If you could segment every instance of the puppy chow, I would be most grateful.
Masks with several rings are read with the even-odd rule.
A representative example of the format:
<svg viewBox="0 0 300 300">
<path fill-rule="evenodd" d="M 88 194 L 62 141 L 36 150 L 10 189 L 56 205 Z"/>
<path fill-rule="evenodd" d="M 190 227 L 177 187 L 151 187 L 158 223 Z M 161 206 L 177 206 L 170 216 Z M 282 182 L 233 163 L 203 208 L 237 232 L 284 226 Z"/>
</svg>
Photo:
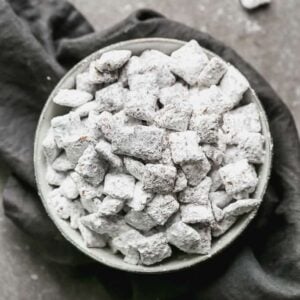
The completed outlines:
<svg viewBox="0 0 300 300">
<path fill-rule="evenodd" d="M 162 142 L 164 131 L 158 128 L 138 125 L 136 126 L 118 128 L 120 129 L 113 135 L 112 144 L 113 153 L 126 155 L 131 156 L 145 160 L 157 160 L 161 158 L 162 148 Z"/>
<path fill-rule="evenodd" d="M 192 40 L 171 54 L 171 68 L 174 73 L 185 81 L 189 84 L 192 85 L 196 84 L 201 73 L 201 72 L 208 63 L 208 57 L 204 51 L 195 40 Z"/>
<path fill-rule="evenodd" d="M 127 202 L 127 205 L 131 208 L 136 211 L 142 211 L 150 201 L 154 198 L 154 194 L 145 190 L 143 187 L 143 186 L 142 182 L 138 181 L 135 186 L 133 197 L 132 199 Z"/>
<path fill-rule="evenodd" d="M 243 159 L 234 163 L 226 165 L 219 170 L 223 183 L 224 183 L 226 192 L 230 195 L 246 191 L 248 192 L 252 192 L 254 191 L 258 181 L 257 175 L 253 166 L 249 164 L 247 160 Z"/>
<path fill-rule="evenodd" d="M 190 41 L 170 55 L 151 49 L 133 57 L 128 49 L 105 52 L 74 78 L 75 85 L 73 89 L 59 90 L 54 100 L 58 104 L 66 106 L 67 113 L 53 118 L 42 146 L 47 168 L 45 176 L 51 190 L 47 198 L 49 208 L 69 224 L 71 229 L 79 232 L 86 247 L 95 248 L 106 248 L 129 264 L 147 266 L 159 263 L 172 255 L 171 245 L 187 255 L 210 255 L 212 247 L 219 237 L 224 234 L 245 214 L 250 214 L 257 209 L 262 200 L 254 197 L 260 170 L 256 165 L 264 163 L 265 151 L 265 140 L 262 130 L 260 114 L 256 103 L 248 103 L 248 97 L 243 97 L 249 87 L 248 81 L 237 69 L 215 56 L 209 55 L 195 41 Z"/>
<path fill-rule="evenodd" d="M 169 104 L 165 106 L 156 113 L 155 118 L 155 124 L 159 127 L 170 129 L 176 131 L 186 131 L 189 125 L 190 117 L 191 119 L 192 108 L 187 104 L 182 103 L 180 104 Z"/>
<path fill-rule="evenodd" d="M 191 118 L 189 128 L 191 130 L 195 130 L 200 138 L 200 142 L 203 143 L 216 143 L 218 139 L 218 132 L 220 125 L 220 116 L 216 114 L 200 114 L 194 113 Z"/>
<path fill-rule="evenodd" d="M 115 71 L 120 68 L 124 66 L 131 56 L 131 51 L 127 50 L 112 50 L 101 55 L 100 59 L 96 60 L 95 66 L 98 71 L 101 72 L 110 72 Z"/>
<path fill-rule="evenodd" d="M 53 99 L 53 102 L 62 106 L 73 107 L 77 107 L 84 104 L 93 99 L 93 95 L 85 91 L 73 89 L 60 89 L 56 95 Z"/>
<path fill-rule="evenodd" d="M 125 200 L 134 198 L 133 197 L 135 184 L 135 178 L 131 176 L 126 174 L 108 173 L 105 177 L 104 184 L 104 188 L 103 192 L 107 195 L 117 198 Z"/>
<path fill-rule="evenodd" d="M 157 225 L 163 225 L 166 223 L 170 216 L 174 214 L 179 208 L 179 204 L 176 200 L 174 196 L 170 195 L 156 195 L 152 201 L 148 204 L 145 210 L 146 213 L 155 221 Z"/>
<path fill-rule="evenodd" d="M 226 72 L 228 67 L 226 63 L 221 59 L 218 57 L 213 57 L 208 63 L 201 72 L 198 79 L 198 83 L 200 86 L 204 86 L 209 87 L 213 85 L 217 85 L 218 84 L 220 80 Z"/>
<path fill-rule="evenodd" d="M 175 181 L 177 172 L 175 167 L 174 166 L 170 166 L 159 164 L 146 164 L 145 169 L 143 176 L 142 183 L 143 181 L 143 188 L 147 191 L 161 193 L 169 193 L 173 191 L 175 185 Z"/>
</svg>

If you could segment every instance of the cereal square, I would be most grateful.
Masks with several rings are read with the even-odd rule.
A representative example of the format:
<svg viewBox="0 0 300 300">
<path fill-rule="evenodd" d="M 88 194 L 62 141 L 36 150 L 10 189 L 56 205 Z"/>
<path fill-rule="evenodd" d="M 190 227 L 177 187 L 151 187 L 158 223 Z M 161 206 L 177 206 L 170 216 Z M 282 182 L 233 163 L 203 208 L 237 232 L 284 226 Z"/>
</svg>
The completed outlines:
<svg viewBox="0 0 300 300">
<path fill-rule="evenodd" d="M 254 191 L 258 181 L 257 175 L 253 166 L 249 164 L 247 160 L 243 159 L 234 163 L 226 165 L 219 170 L 220 175 L 225 186 L 226 192 L 230 195 L 246 191 L 250 193 Z"/>
<path fill-rule="evenodd" d="M 160 160 L 162 153 L 162 142 L 164 134 L 164 130 L 157 128 L 138 125 L 136 126 L 130 126 L 132 127 L 124 126 L 118 129 L 113 136 L 112 143 L 112 148 L 113 152 L 117 154 L 121 154 L 135 157 L 146 160 Z"/>
<path fill-rule="evenodd" d="M 154 197 L 154 198 L 147 206 L 145 212 L 159 225 L 164 225 L 167 221 L 171 215 L 173 215 L 179 208 L 179 204 L 176 200 L 172 195 L 158 195 Z"/>
<path fill-rule="evenodd" d="M 228 67 L 226 62 L 224 62 L 221 58 L 217 57 L 213 57 L 209 62 L 204 68 L 200 74 L 199 78 L 198 79 L 198 83 L 200 86 L 204 86 L 209 87 L 213 85 L 217 85 L 218 84 L 220 80 L 226 72 Z"/>
<path fill-rule="evenodd" d="M 178 132 L 170 133 L 169 137 L 169 141 L 172 154 L 173 161 L 177 164 L 184 163 L 199 161 L 202 157 L 202 153 L 200 149 L 198 144 L 200 140 L 196 132 L 194 131 L 185 131 L 183 132 Z"/>
<path fill-rule="evenodd" d="M 185 131 L 187 130 L 190 118 L 191 118 L 192 110 L 191 106 L 187 104 L 182 103 L 180 104 L 169 104 L 165 106 L 156 113 L 155 118 L 155 124 L 160 127 L 169 129 L 177 131 Z"/>
<path fill-rule="evenodd" d="M 169 193 L 173 191 L 175 183 L 176 174 L 177 172 L 175 167 L 159 164 L 146 164 L 142 182 L 143 183 L 143 187 L 146 191 L 160 193 Z"/>
<path fill-rule="evenodd" d="M 104 193 L 112 197 L 121 199 L 125 200 L 130 199 L 132 199 L 134 194 L 135 181 L 134 177 L 131 176 L 126 174 L 122 174 L 118 173 L 119 174 L 110 173 L 105 176 L 104 185 Z"/>
<path fill-rule="evenodd" d="M 126 98 L 127 90 L 123 88 L 121 84 L 119 83 L 115 83 L 103 88 L 96 92 L 95 98 L 98 105 L 97 110 L 100 112 L 104 111 L 108 111 L 112 112 L 114 111 L 118 111 L 122 109 L 124 104 L 124 99 Z"/>
<path fill-rule="evenodd" d="M 171 66 L 173 73 L 185 80 L 188 84 L 193 85 L 197 83 L 199 77 L 201 72 L 208 62 L 208 58 L 204 51 L 195 40 L 192 40 L 171 54 L 172 64 Z"/>
<path fill-rule="evenodd" d="M 197 113 L 194 112 L 191 118 L 190 123 L 189 129 L 192 130 L 196 131 L 198 135 L 200 138 L 200 142 L 203 143 L 216 143 L 218 139 L 218 131 L 220 127 L 220 122 L 221 120 L 220 115 L 216 114 L 202 114 L 195 112 Z"/>
</svg>

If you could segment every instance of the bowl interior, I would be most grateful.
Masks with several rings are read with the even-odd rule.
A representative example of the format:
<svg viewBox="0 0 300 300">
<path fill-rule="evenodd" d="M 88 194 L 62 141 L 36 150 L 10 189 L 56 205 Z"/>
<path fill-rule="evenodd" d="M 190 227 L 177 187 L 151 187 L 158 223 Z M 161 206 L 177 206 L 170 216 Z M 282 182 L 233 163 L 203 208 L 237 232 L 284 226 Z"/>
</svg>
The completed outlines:
<svg viewBox="0 0 300 300">
<path fill-rule="evenodd" d="M 48 205 L 46 200 L 49 193 L 52 189 L 45 180 L 46 164 L 42 149 L 42 142 L 50 126 L 50 122 L 53 117 L 67 113 L 68 109 L 57 105 L 52 101 L 53 97 L 60 88 L 74 88 L 74 77 L 87 69 L 90 62 L 100 57 L 102 53 L 115 49 L 124 49 L 131 50 L 135 56 L 147 49 L 156 49 L 168 54 L 182 46 L 185 42 L 177 40 L 157 38 L 145 39 L 132 40 L 115 44 L 97 51 L 80 62 L 64 76 L 49 97 L 41 114 L 36 133 L 35 141 L 34 158 L 35 172 L 38 190 L 40 196 L 47 212 L 65 238 L 68 240 L 81 251 L 92 258 L 106 265 L 119 269 L 127 271 L 143 273 L 160 273 L 173 271 L 183 269 L 204 261 L 215 255 L 231 243 L 246 227 L 256 214 L 257 210 L 243 216 L 221 237 L 213 241 L 212 248 L 209 255 L 188 255 L 177 251 L 171 258 L 153 266 L 149 266 L 131 265 L 124 262 L 121 256 L 113 254 L 108 248 L 100 249 L 87 248 L 78 232 L 70 227 L 68 222 L 60 219 L 52 209 Z M 244 97 L 243 102 L 248 103 L 252 102 L 256 103 L 259 109 L 262 126 L 262 132 L 266 140 L 266 158 L 263 164 L 258 167 L 259 182 L 253 197 L 262 199 L 265 192 L 270 173 L 272 153 L 272 143 L 266 115 L 254 91 L 249 88 Z M 209 56 L 215 56 L 210 51 L 206 50 Z"/>
</svg>

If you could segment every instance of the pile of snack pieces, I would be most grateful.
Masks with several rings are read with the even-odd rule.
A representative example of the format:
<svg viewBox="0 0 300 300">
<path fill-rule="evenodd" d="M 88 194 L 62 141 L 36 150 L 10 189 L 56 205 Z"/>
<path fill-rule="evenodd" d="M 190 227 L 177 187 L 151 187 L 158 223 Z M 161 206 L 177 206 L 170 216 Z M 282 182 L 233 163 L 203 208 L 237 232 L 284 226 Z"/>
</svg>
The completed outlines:
<svg viewBox="0 0 300 300">
<path fill-rule="evenodd" d="M 138 57 L 126 50 L 109 51 L 90 64 L 88 71 L 76 76 L 76 89 L 60 89 L 53 99 L 54 103 L 72 108 L 70 113 L 52 118 L 51 125 L 43 144 L 44 153 L 48 163 L 46 179 L 50 186 L 55 187 L 48 197 L 48 203 L 62 219 L 69 220 L 72 228 L 79 230 L 87 247 L 99 248 L 109 246 L 114 253 L 120 252 L 129 264 L 153 265 L 172 255 L 171 245 L 184 252 L 204 255 L 210 253 L 212 237 L 219 237 L 227 231 L 239 217 L 258 207 L 261 199 L 251 199 L 249 195 L 255 191 L 258 179 L 254 164 L 262 164 L 264 157 L 264 138 L 261 133 L 260 117 L 255 103 L 240 105 L 244 93 L 249 87 L 249 83 L 237 69 L 217 57 L 209 58 L 196 41 L 192 40 L 168 56 L 156 50 L 146 50 Z"/>
</svg>

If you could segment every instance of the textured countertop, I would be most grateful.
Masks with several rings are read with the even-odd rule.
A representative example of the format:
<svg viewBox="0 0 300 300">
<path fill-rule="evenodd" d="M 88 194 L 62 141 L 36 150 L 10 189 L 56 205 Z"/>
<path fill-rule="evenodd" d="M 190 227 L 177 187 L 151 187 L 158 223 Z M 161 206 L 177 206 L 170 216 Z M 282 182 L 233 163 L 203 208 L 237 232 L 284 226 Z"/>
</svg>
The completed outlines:
<svg viewBox="0 0 300 300">
<path fill-rule="evenodd" d="M 300 0 L 274 0 L 271 6 L 253 13 L 248 13 L 241 8 L 238 0 L 178 0 L 146 0 L 142 1 L 136 0 L 70 0 L 83 14 L 97 30 L 102 30 L 124 18 L 134 10 L 140 8 L 152 8 L 168 17 L 209 33 L 232 47 L 258 70 L 271 84 L 276 91 L 286 102 L 292 111 L 300 130 L 300 73 L 298 69 L 300 65 L 300 39 L 298 38 L 300 25 Z M 91 274 L 89 278 L 83 278 L 71 268 L 45 263 L 31 246 L 25 234 L 21 232 L 4 216 L 2 206 L 0 206 L 0 300 L 60 300 L 99 299 L 104 300 L 111 299 L 100 291 L 101 286 L 95 275 Z M 0 192 L 7 174 L 5 166 L 0 165 Z"/>
</svg>

